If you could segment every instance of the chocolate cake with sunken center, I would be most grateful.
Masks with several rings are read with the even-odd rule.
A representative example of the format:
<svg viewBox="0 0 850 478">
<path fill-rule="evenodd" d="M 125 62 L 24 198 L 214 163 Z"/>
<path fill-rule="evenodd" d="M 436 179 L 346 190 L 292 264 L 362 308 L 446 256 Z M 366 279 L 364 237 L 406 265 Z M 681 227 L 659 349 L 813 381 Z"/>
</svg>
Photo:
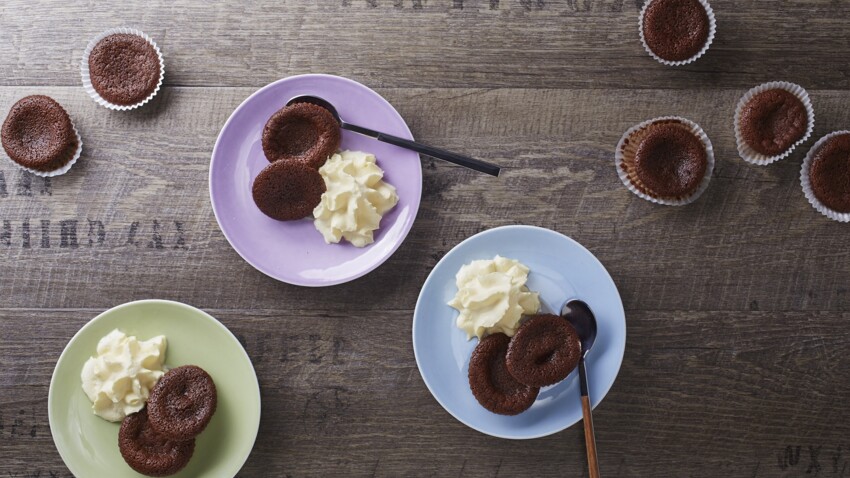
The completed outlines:
<svg viewBox="0 0 850 478">
<path fill-rule="evenodd" d="M 699 138 L 683 124 L 678 122 L 664 122 L 650 125 L 637 146 L 634 159 L 635 176 L 646 193 L 659 198 L 680 198 L 689 196 L 697 191 L 706 173 L 708 164 L 708 156 L 705 146 Z"/>
<path fill-rule="evenodd" d="M 67 164 L 74 156 L 79 146 L 79 142 L 69 115 L 61 105 L 50 97 L 42 95 L 33 95 L 21 99 L 13 105 L 0 130 L 0 137 L 4 150 L 13 161 L 27 168 L 46 172 L 58 169 Z"/>
<path fill-rule="evenodd" d="M 339 147 L 341 139 L 341 134 L 339 124 L 330 112 L 319 106 L 307 103 L 296 103 L 281 109 L 271 116 L 264 128 L 262 136 L 262 145 L 264 153 L 269 161 L 286 161 L 302 163 L 316 169 L 320 168 Z"/>
<path fill-rule="evenodd" d="M 796 95 L 782 88 L 774 88 L 759 93 L 752 97 L 744 106 L 741 111 L 739 121 L 739 131 L 745 143 L 758 153 L 768 156 L 775 156 L 781 154 L 790 148 L 805 135 L 808 124 L 808 115 L 805 105 Z"/>
<path fill-rule="evenodd" d="M 506 363 L 506 356 L 511 339 L 506 334 L 496 333 L 483 338 L 473 351 L 470 361 L 468 375 L 471 391 L 479 403 L 485 408 L 493 413 L 505 415 L 516 415 L 530 408 L 536 399 L 539 392 L 539 388 L 522 384 L 513 377 L 508 370 Z"/>
<path fill-rule="evenodd" d="M 148 416 L 152 427 L 159 434 L 174 440 L 186 440 L 194 438 L 206 428 L 217 408 L 217 390 L 211 377 L 201 367 L 187 365 L 171 369 L 160 378 L 150 394 L 147 404 Z"/>
<path fill-rule="evenodd" d="M 809 166 L 809 174 L 812 191 L 817 199 L 828 208 L 840 213 L 850 213 L 850 132 L 831 137 L 822 143 L 814 155 Z"/>
<path fill-rule="evenodd" d="M 195 439 L 175 440 L 160 434 L 151 426 L 147 409 L 143 407 L 141 411 L 127 416 L 122 423 L 119 430 L 119 450 L 126 463 L 135 471 L 144 475 L 157 477 L 175 474 L 188 464 L 193 454 L 195 446 Z"/>
<path fill-rule="evenodd" d="M 555 384 L 566 378 L 577 365 L 581 356 L 581 346 L 580 339 L 575 329 L 565 318 L 551 314 L 538 314 L 527 319 L 519 328 L 509 344 L 506 360 L 508 370 L 515 379 L 524 384 L 535 387 L 543 387 Z"/>
</svg>

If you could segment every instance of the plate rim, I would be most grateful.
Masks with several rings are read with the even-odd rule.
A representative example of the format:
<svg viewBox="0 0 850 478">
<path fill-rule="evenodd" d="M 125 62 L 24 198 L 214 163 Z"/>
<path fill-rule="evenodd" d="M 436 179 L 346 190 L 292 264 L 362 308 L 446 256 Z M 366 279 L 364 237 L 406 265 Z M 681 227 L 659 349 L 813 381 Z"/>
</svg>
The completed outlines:
<svg viewBox="0 0 850 478">
<path fill-rule="evenodd" d="M 311 283 L 295 279 L 285 279 L 250 260 L 234 245 L 231 238 L 222 225 L 213 195 L 213 165 L 221 142 L 222 134 L 237 114 L 256 96 L 262 92 L 284 82 L 296 79 L 311 78 L 330 78 L 354 84 L 373 93 L 397 115 L 404 127 L 405 133 L 397 136 L 413 141 L 414 137 L 407 123 L 393 105 L 380 94 L 371 88 L 355 80 L 341 76 L 321 73 L 307 73 L 303 74 L 292 75 L 279 79 L 259 88 L 251 94 L 234 109 L 220 130 L 213 148 L 210 161 L 208 179 L 208 191 L 211 207 L 219 229 L 222 233 L 230 246 L 244 261 L 263 274 L 277 281 L 302 287 L 316 288 L 333 286 L 353 281 L 362 277 L 375 270 L 389 260 L 406 240 L 418 215 L 421 204 L 422 192 L 424 179 L 422 171 L 421 156 L 417 153 L 418 158 L 417 165 L 420 177 L 419 186 L 419 192 L 409 225 L 400 239 L 383 258 L 372 265 L 350 276 L 320 283 Z"/>
<path fill-rule="evenodd" d="M 432 279 L 433 273 L 447 258 L 451 252 L 479 236 L 486 235 L 499 231 L 514 229 L 524 229 L 557 236 L 572 243 L 588 254 L 602 269 L 616 292 L 623 319 L 623 348 L 619 355 L 614 378 L 601 395 L 592 399 L 591 408 L 595 409 L 608 394 L 616 381 L 624 359 L 627 337 L 627 326 L 625 318 L 625 310 L 620 293 L 611 275 L 598 258 L 589 250 L 577 241 L 566 235 L 554 230 L 538 226 L 530 225 L 515 224 L 490 228 L 479 232 L 468 237 L 451 248 L 434 266 L 422 286 L 416 302 L 412 324 L 412 339 L 415 360 L 419 373 L 429 392 L 442 408 L 458 421 L 470 428 L 484 434 L 498 438 L 514 440 L 528 440 L 546 437 L 560 432 L 575 425 L 580 419 L 563 427 L 552 431 L 530 435 L 508 435 L 486 431 L 455 414 L 434 392 L 431 384 L 423 373 L 419 353 L 417 349 L 416 324 L 418 313 L 425 289 Z"/>
<path fill-rule="evenodd" d="M 64 464 L 73 475 L 78 476 L 79 470 L 73 468 L 66 457 L 66 450 L 59 446 L 53 418 L 55 413 L 54 396 L 56 376 L 59 365 L 69 352 L 70 345 L 82 334 L 100 319 L 108 314 L 121 309 L 146 304 L 158 304 L 185 308 L 199 313 L 218 327 L 224 330 L 235 342 L 250 365 L 254 379 L 257 384 L 256 393 L 256 399 L 258 406 L 257 419 L 254 428 L 254 437 L 248 452 L 237 469 L 236 475 L 244 466 L 255 447 L 262 415 L 262 403 L 259 382 L 253 363 L 244 347 L 230 330 L 216 318 L 201 309 L 181 302 L 164 299 L 143 299 L 128 302 L 115 306 L 103 311 L 88 321 L 67 342 L 54 367 L 51 377 L 48 393 L 48 421 L 54 446 L 58 452 Z"/>
</svg>

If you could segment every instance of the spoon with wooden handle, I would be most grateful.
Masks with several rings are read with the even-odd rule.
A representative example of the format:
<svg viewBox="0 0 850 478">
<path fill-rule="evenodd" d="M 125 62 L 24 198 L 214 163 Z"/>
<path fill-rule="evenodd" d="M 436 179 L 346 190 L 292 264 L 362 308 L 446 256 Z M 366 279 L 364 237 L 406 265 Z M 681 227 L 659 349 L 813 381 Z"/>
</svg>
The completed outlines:
<svg viewBox="0 0 850 478">
<path fill-rule="evenodd" d="M 587 304 L 579 300 L 570 300 L 562 307 L 561 316 L 569 321 L 577 331 L 581 342 L 582 354 L 578 365 L 586 447 L 590 478 L 599 478 L 599 472 L 590 398 L 589 399 L 585 359 L 595 340 L 597 333 L 597 325 L 595 317 Z"/>
</svg>

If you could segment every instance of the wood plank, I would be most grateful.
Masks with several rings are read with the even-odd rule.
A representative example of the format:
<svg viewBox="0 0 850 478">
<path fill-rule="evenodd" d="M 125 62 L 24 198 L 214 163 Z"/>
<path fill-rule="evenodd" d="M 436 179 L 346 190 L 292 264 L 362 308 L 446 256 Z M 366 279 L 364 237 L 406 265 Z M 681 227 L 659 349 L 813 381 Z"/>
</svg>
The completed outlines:
<svg viewBox="0 0 850 478">
<path fill-rule="evenodd" d="M 316 0 L 80 2 L 4 0 L 0 10 L 0 116 L 22 95 L 49 93 L 68 108 L 84 139 L 84 156 L 69 174 L 46 181 L 18 171 L 0 151 L 0 477 L 71 477 L 52 444 L 47 416 L 47 389 L 55 362 L 70 337 L 93 316 L 121 302 L 154 297 L 189 302 L 220 318 L 244 344 L 258 372 L 264 406 L 259 439 L 240 477 L 375 476 L 586 476 L 582 429 L 578 426 L 544 439 L 518 442 L 487 437 L 458 423 L 438 405 L 422 382 L 412 352 L 410 321 L 421 284 L 438 260 L 457 243 L 480 230 L 520 222 L 552 228 L 579 240 L 601 259 L 617 283 L 627 311 L 628 345 L 618 381 L 594 416 L 603 476 L 849 476 L 847 403 L 850 398 L 850 293 L 847 225 L 827 220 L 808 205 L 799 186 L 800 161 L 816 137 L 850 126 L 850 66 L 843 56 L 850 47 L 850 3 L 833 0 L 711 1 L 718 18 L 718 37 L 706 57 L 685 68 L 666 68 L 648 57 L 639 44 L 636 23 L 643 0 Z M 232 111 L 257 88 L 288 75 L 310 72 L 340 74 L 374 87 L 400 111 L 419 140 L 501 163 L 505 172 L 498 180 L 425 158 L 423 204 L 409 238 L 387 263 L 362 279 L 328 289 L 301 288 L 275 282 L 244 263 L 219 232 L 208 200 L 208 164 L 215 138 Z M 620 184 L 613 167 L 613 148 L 624 130 L 643 119 L 673 113 L 699 122 L 712 139 L 718 162 L 707 194 L 688 208 L 658 207 L 633 196 Z M 150 106 L 130 113 L 110 112 L 94 104 L 80 88 L 79 60 L 90 37 L 119 24 L 136 26 L 155 37 L 167 57 L 166 86 Z M 798 82 L 810 90 L 817 114 L 815 137 L 789 158 L 769 167 L 750 166 L 737 157 L 731 122 L 736 101 L 751 85 L 778 79 Z"/>
<path fill-rule="evenodd" d="M 109 112 L 93 103 L 78 87 L 0 87 L 0 112 L 26 93 L 50 93 L 69 108 L 86 144 L 82 160 L 69 174 L 47 181 L 24 174 L 4 160 L 0 165 L 0 259 L 4 265 L 0 281 L 0 303 L 7 307 L 109 307 L 129 300 L 151 297 L 170 298 L 209 308 L 310 309 L 320 304 L 330 312 L 413 307 L 420 286 L 437 260 L 459 241 L 485 228 L 523 222 L 553 228 L 573 237 L 596 253 L 615 278 L 628 310 L 850 310 L 847 280 L 850 270 L 844 225 L 827 220 L 808 205 L 799 187 L 799 164 L 806 148 L 770 168 L 751 166 L 737 158 L 731 125 L 732 110 L 740 91 L 721 90 L 681 91 L 482 89 L 381 89 L 381 93 L 397 106 L 421 140 L 497 161 L 507 168 L 499 180 L 426 159 L 423 205 L 409 239 L 384 266 L 360 280 L 328 290 L 305 289 L 277 283 L 252 269 L 232 251 L 215 224 L 207 193 L 208 160 L 219 129 L 234 108 L 254 90 L 247 88 L 167 88 L 151 107 L 127 114 Z M 619 182 L 612 164 L 613 147 L 626 127 L 648 118 L 673 112 L 701 122 L 715 144 L 718 166 L 707 194 L 691 206 L 680 208 L 657 207 L 630 194 Z M 817 113 L 816 136 L 850 125 L 847 92 L 816 90 L 812 92 Z"/>
<path fill-rule="evenodd" d="M 628 314 L 629 337 L 625 360 L 616 384 L 594 415 L 602 470 L 607 476 L 682 476 L 802 476 L 810 466 L 820 465 L 822 476 L 841 476 L 831 470 L 848 467 L 846 399 L 850 394 L 850 336 L 845 329 L 850 313 L 641 311 Z M 260 378 L 263 401 L 263 420 L 255 449 L 240 476 L 549 476 L 584 476 L 583 434 L 579 425 L 548 438 L 520 442 L 497 439 L 475 432 L 451 418 L 428 393 L 415 365 L 410 338 L 410 308 L 351 315 L 292 309 L 269 313 L 250 310 L 209 310 L 232 330 L 245 345 Z M 46 413 L 47 388 L 56 358 L 75 331 L 100 311 L 96 309 L 0 309 L 0 450 L 0 468 L 14 476 L 69 476 L 52 444 Z"/>
<path fill-rule="evenodd" d="M 288 75 L 311 72 L 341 74 L 377 87 L 431 87 L 628 88 L 636 89 L 728 87 L 741 88 L 776 79 L 799 81 L 809 88 L 850 89 L 850 66 L 835 56 L 850 48 L 850 34 L 844 25 L 850 13 L 849 3 L 831 0 L 796 0 L 770 3 L 715 0 L 711 2 L 718 18 L 718 36 L 707 56 L 689 67 L 673 69 L 655 62 L 643 50 L 638 40 L 637 17 L 642 0 L 428 0 L 265 0 L 249 2 L 225 2 L 214 5 L 190 0 L 109 3 L 65 2 L 58 0 L 5 0 L 0 9 L 0 85 L 79 85 L 79 60 L 89 40 L 103 30 L 129 23 L 154 36 L 167 58 L 167 84 L 182 86 L 259 86 Z M 18 12 L 29 12 L 23 22 Z"/>
</svg>

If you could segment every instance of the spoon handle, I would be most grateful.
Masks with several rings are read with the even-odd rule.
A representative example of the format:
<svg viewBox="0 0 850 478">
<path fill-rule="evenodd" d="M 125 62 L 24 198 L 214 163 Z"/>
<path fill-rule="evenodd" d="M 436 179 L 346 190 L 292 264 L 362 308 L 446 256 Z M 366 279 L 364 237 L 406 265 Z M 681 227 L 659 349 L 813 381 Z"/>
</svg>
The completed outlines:
<svg viewBox="0 0 850 478">
<path fill-rule="evenodd" d="M 500 173 L 500 167 L 486 162 L 445 150 L 425 145 L 409 140 L 382 133 L 378 135 L 377 139 L 384 142 L 416 151 L 423 154 L 469 168 L 470 169 L 498 177 Z"/>
<path fill-rule="evenodd" d="M 593 422 L 592 415 L 592 410 L 588 393 L 586 371 L 584 358 L 582 357 L 579 362 L 579 370 L 582 408 L 583 414 L 583 420 L 586 449 L 590 478 L 599 478 L 599 471 Z"/>
<path fill-rule="evenodd" d="M 342 123 L 342 128 L 372 137 L 380 141 L 384 142 L 408 149 L 439 159 L 443 160 L 494 176 L 499 176 L 500 171 L 500 167 L 486 162 L 441 149 L 429 146 L 409 140 L 348 123 Z"/>
</svg>

